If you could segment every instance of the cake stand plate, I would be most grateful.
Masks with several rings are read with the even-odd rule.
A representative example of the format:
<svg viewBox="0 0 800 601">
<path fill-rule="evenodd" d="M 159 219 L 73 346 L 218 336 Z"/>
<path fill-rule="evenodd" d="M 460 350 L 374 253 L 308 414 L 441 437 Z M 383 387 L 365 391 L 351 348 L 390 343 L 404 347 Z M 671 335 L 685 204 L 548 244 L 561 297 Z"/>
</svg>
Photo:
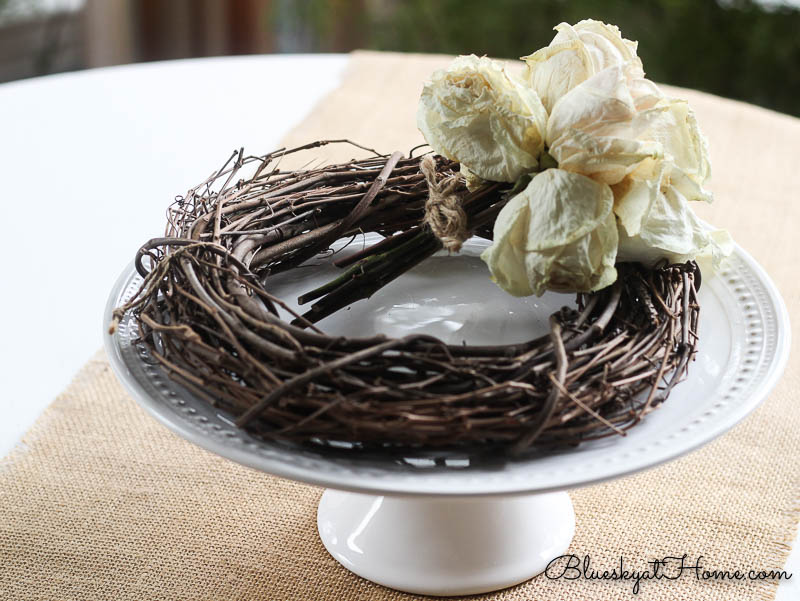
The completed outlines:
<svg viewBox="0 0 800 601">
<path fill-rule="evenodd" d="M 137 324 L 126 314 L 115 333 L 103 338 L 112 368 L 135 400 L 167 427 L 193 443 L 236 462 L 275 475 L 328 488 L 319 504 L 318 525 L 322 541 L 334 558 L 351 571 L 380 584 L 409 592 L 437 595 L 473 594 L 504 588 L 533 577 L 567 549 L 574 532 L 574 512 L 566 490 L 631 474 L 679 457 L 725 433 L 764 400 L 779 379 L 788 358 L 790 332 L 787 312 L 779 293 L 762 268 L 738 246 L 719 274 L 705 274 L 699 294 L 701 309 L 698 353 L 686 380 L 675 388 L 667 401 L 624 436 L 589 442 L 567 451 L 513 460 L 485 454 L 423 453 L 373 456 L 328 446 L 319 448 L 261 441 L 234 426 L 232 418 L 172 381 L 137 341 Z M 473 237 L 457 256 L 436 255 L 369 298 L 319 323 L 330 334 L 367 335 L 378 331 L 394 337 L 422 331 L 451 343 L 490 344 L 519 342 L 546 333 L 548 316 L 564 305 L 574 306 L 574 296 L 549 293 L 540 298 L 512 298 L 492 284 L 478 256 L 488 243 Z M 331 279 L 336 270 L 325 257 L 313 265 L 272 277 L 270 290 L 287 301 Z M 107 330 L 112 310 L 134 296 L 142 280 L 130 265 L 111 291 L 102 326 Z M 334 248 L 344 254 L 361 249 L 361 239 L 344 249 Z M 379 238 L 365 235 L 363 245 Z"/>
</svg>

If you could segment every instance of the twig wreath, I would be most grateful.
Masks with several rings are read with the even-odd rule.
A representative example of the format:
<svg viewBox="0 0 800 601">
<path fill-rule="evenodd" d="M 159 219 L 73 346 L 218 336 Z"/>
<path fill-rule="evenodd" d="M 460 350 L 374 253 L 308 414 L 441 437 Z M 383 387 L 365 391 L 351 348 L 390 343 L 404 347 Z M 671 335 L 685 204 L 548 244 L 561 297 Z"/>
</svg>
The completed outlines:
<svg viewBox="0 0 800 601">
<path fill-rule="evenodd" d="M 306 442 L 352 441 L 354 448 L 486 445 L 520 453 L 533 445 L 569 444 L 622 432 L 663 401 L 686 370 L 697 343 L 699 271 L 694 263 L 646 268 L 636 264 L 619 264 L 620 277 L 614 285 L 596 293 L 578 294 L 577 309 L 565 308 L 550 317 L 550 333 L 520 344 L 489 346 L 449 345 L 431 336 L 351 338 L 328 336 L 312 324 L 373 292 L 447 245 L 457 244 L 471 231 L 490 238 L 489 226 L 507 199 L 509 187 L 493 184 L 468 193 L 454 163 L 441 157 L 405 158 L 398 153 L 305 171 L 284 172 L 271 167 L 282 156 L 328 143 L 320 142 L 255 158 L 236 153 L 227 166 L 172 205 L 166 237 L 149 240 L 136 255 L 136 268 L 145 280 L 133 301 L 115 310 L 116 319 L 133 310 L 139 326 L 141 341 L 174 378 L 192 392 L 236 416 L 237 424 L 258 437 Z M 301 297 L 301 302 L 317 301 L 290 322 L 279 318 L 277 307 L 286 305 L 269 292 L 271 276 L 297 266 L 329 248 L 333 241 L 373 231 L 387 236 L 382 241 L 348 257 L 342 277 Z M 256 161 L 256 175 L 247 181 L 236 180 L 240 169 Z M 460 198 L 454 219 L 448 219 L 448 196 Z"/>
<path fill-rule="evenodd" d="M 728 237 L 701 224 L 689 207 L 689 201 L 712 200 L 703 185 L 710 171 L 706 142 L 687 103 L 664 95 L 644 74 L 634 43 L 621 37 L 618 28 L 591 20 L 560 25 L 550 45 L 525 58 L 528 73 L 522 81 L 506 72 L 504 64 L 474 56 L 460 57 L 424 85 L 418 109 L 418 126 L 435 154 L 374 154 L 372 158 L 295 171 L 280 169 L 285 156 L 348 140 L 322 141 L 257 157 L 236 152 L 221 169 L 170 207 L 166 237 L 150 240 L 137 253 L 135 265 L 144 282 L 132 301 L 114 311 L 115 323 L 130 311 L 138 324 L 140 340 L 173 378 L 202 398 L 234 415 L 237 424 L 259 438 L 362 450 L 423 449 L 497 450 L 513 455 L 623 433 L 664 401 L 685 374 L 697 347 L 699 269 L 694 258 L 724 258 Z M 315 323 L 375 292 L 439 250 L 457 252 L 470 235 L 493 241 L 482 256 L 495 283 L 516 297 L 554 291 L 577 293 L 577 303 L 550 316 L 548 333 L 527 342 L 492 346 L 452 345 L 429 335 L 357 338 L 328 335 Z M 330 251 L 333 242 L 377 232 L 382 241 L 334 261 L 342 275 L 297 299 L 309 309 L 299 315 L 273 293 L 273 277 Z"/>
</svg>

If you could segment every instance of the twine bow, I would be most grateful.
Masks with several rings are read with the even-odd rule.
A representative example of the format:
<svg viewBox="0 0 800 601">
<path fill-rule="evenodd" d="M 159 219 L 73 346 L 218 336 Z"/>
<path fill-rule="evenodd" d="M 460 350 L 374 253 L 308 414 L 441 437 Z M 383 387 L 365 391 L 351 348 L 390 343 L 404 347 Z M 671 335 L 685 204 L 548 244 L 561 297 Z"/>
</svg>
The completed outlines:
<svg viewBox="0 0 800 601">
<path fill-rule="evenodd" d="M 424 220 L 447 251 L 457 252 L 461 249 L 463 242 L 471 236 L 471 232 L 467 229 L 468 217 L 462 206 L 462 200 L 455 191 L 459 183 L 459 178 L 455 175 L 437 182 L 436 161 L 429 155 L 421 159 L 420 170 L 428 183 L 429 197 L 425 204 L 425 213 Z"/>
</svg>

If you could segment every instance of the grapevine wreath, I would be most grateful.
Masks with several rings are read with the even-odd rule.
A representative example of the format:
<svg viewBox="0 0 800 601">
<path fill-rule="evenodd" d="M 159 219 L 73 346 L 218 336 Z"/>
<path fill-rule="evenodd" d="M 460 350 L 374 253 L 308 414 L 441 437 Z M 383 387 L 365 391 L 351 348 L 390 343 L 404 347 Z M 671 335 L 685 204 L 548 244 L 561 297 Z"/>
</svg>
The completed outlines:
<svg viewBox="0 0 800 601">
<path fill-rule="evenodd" d="M 685 374 L 697 347 L 699 262 L 716 263 L 726 254 L 725 232 L 707 230 L 689 209 L 689 200 L 711 200 L 702 185 L 709 173 L 705 141 L 687 104 L 667 96 L 645 78 L 634 42 L 623 39 L 616 27 L 584 20 L 573 26 L 560 24 L 552 44 L 525 58 L 527 71 L 521 79 L 507 72 L 508 66 L 486 58 L 458 57 L 448 69 L 434 73 L 422 91 L 417 122 L 431 149 L 386 155 L 361 147 L 371 158 L 294 171 L 280 169 L 284 157 L 348 140 L 320 141 L 255 157 L 237 150 L 219 170 L 169 207 L 167 233 L 141 246 L 134 263 L 144 282 L 132 300 L 114 311 L 115 324 L 130 311 L 151 357 L 189 391 L 233 415 L 237 425 L 261 439 L 350 448 L 351 452 L 420 449 L 489 449 L 514 455 L 623 433 L 662 403 Z M 549 331 L 530 341 L 494 346 L 452 345 L 428 335 L 351 337 L 326 335 L 322 319 L 367 297 L 438 251 L 456 253 L 471 235 L 493 242 L 482 256 L 495 283 L 515 296 L 573 291 L 578 301 L 549 316 Z M 309 309 L 297 313 L 271 291 L 274 275 L 320 260 L 334 261 L 342 275 L 297 299 Z M 331 256 L 331 246 L 374 232 L 381 241 L 342 257 Z"/>
</svg>

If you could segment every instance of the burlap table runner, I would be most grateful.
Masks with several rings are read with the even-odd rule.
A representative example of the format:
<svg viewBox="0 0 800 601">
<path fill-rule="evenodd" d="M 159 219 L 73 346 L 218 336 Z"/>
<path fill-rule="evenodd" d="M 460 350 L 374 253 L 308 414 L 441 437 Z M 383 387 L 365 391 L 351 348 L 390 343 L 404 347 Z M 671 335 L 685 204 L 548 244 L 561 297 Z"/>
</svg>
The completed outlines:
<svg viewBox="0 0 800 601">
<path fill-rule="evenodd" d="M 46 410 L 19 447 L 0 463 L 0 598 L 12 600 L 182 599 L 313 600 L 420 599 L 371 584 L 347 572 L 326 553 L 315 532 L 315 508 L 321 491 L 244 468 L 185 443 L 140 410 L 120 387 L 101 353 L 82 369 L 68 389 Z M 639 475 L 573 492 L 578 528 L 570 552 L 590 555 L 595 566 L 611 568 L 622 558 L 634 569 L 645 569 L 647 560 L 673 555 L 703 556 L 706 567 L 716 569 L 782 569 L 794 534 L 800 495 L 800 414 L 794 407 L 800 384 L 797 342 L 786 375 L 767 402 L 733 431 L 688 457 Z M 690 100 L 711 143 L 716 205 L 698 208 L 703 217 L 726 229 L 761 262 L 778 284 L 793 316 L 800 316 L 800 283 L 797 278 L 796 228 L 800 223 L 800 120 L 746 105 L 686 90 L 672 92 Z M 286 140 L 289 145 L 324 138 L 346 137 L 383 150 L 407 149 L 422 141 L 413 124 L 420 85 L 432 70 L 448 62 L 444 57 L 355 53 L 344 81 Z M 637 598 L 659 600 L 772 599 L 776 583 L 701 581 L 685 576 L 673 581 L 644 582 Z M 483 598 L 511 600 L 572 600 L 633 598 L 631 582 L 538 579 Z M 331 158 L 349 158 L 351 150 L 327 151 Z"/>
</svg>

